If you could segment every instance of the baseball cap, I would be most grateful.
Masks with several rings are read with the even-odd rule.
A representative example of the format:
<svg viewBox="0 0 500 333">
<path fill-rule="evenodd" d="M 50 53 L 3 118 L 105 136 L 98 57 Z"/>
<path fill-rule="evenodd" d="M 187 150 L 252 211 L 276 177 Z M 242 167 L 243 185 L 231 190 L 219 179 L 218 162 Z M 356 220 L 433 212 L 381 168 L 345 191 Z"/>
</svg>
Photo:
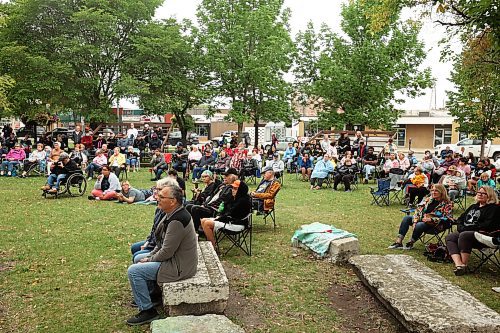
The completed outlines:
<svg viewBox="0 0 500 333">
<path fill-rule="evenodd" d="M 229 175 L 238 175 L 238 171 L 234 168 L 230 168 L 225 172 L 222 174 L 226 176 Z"/>
<path fill-rule="evenodd" d="M 273 168 L 271 166 L 267 166 L 263 168 L 262 171 L 264 173 L 268 171 L 273 171 Z"/>
<path fill-rule="evenodd" d="M 231 185 L 233 188 L 239 188 L 239 187 L 241 183 L 241 181 L 239 180 L 234 181 Z"/>
</svg>

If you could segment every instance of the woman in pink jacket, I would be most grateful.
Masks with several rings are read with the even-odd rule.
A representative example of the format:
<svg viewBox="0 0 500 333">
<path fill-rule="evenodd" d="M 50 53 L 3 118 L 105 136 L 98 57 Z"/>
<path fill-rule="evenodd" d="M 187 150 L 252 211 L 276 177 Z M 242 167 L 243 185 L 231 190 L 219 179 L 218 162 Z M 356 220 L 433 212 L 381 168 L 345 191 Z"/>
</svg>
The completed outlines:
<svg viewBox="0 0 500 333">
<path fill-rule="evenodd" d="M 14 148 L 11 149 L 0 166 L 0 174 L 2 177 L 5 173 L 5 168 L 7 168 L 7 176 L 12 176 L 12 172 L 15 166 L 17 166 L 21 163 L 23 162 L 26 157 L 25 151 L 21 147 L 20 143 L 15 143 Z"/>
</svg>

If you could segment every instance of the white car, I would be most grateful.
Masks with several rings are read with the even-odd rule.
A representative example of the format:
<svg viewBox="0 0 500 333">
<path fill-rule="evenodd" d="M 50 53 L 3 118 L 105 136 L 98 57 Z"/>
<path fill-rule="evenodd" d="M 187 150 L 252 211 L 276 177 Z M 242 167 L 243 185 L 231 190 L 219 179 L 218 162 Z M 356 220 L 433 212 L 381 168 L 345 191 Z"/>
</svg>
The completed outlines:
<svg viewBox="0 0 500 333">
<path fill-rule="evenodd" d="M 448 147 L 455 152 L 462 153 L 462 147 L 463 149 L 463 155 L 467 155 L 471 151 L 475 157 L 480 156 L 481 146 L 481 140 L 477 139 L 472 139 L 468 138 L 459 141 L 455 144 L 445 144 L 439 145 L 435 147 L 435 152 L 437 156 L 441 156 L 441 151 L 445 150 L 447 146 Z M 484 151 L 484 156 L 491 158 L 495 161 L 500 157 L 500 145 L 493 145 L 489 139 L 485 144 Z"/>
</svg>

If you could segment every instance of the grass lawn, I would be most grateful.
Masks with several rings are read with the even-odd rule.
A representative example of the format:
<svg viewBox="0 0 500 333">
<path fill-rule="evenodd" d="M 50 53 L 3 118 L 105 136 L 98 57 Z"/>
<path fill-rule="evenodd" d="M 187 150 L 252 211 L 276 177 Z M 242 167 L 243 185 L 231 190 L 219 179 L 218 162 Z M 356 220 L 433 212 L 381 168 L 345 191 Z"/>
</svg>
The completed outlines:
<svg viewBox="0 0 500 333">
<path fill-rule="evenodd" d="M 154 206 L 123 205 L 107 202 L 88 201 L 86 196 L 78 198 L 43 199 L 38 188 L 45 182 L 42 178 L 17 179 L 1 177 L 0 185 L 0 332 L 147 332 L 147 327 L 129 329 L 124 320 L 137 311 L 127 306 L 131 296 L 126 270 L 130 262 L 129 246 L 133 242 L 144 239 L 150 230 Z M 370 205 L 371 199 L 368 186 L 364 185 L 352 193 L 336 192 L 329 190 L 309 191 L 308 185 L 288 175 L 284 187 L 280 192 L 277 207 L 277 230 L 273 231 L 272 225 L 264 225 L 260 216 L 254 218 L 254 232 L 253 257 L 247 257 L 235 251 L 222 259 L 244 271 L 245 279 L 231 282 L 241 295 L 259 306 L 257 311 L 262 322 L 254 328 L 236 318 L 232 318 L 246 326 L 247 331 L 284 332 L 316 332 L 333 331 L 343 319 L 332 309 L 327 293 L 332 283 L 353 284 L 357 279 L 348 267 L 334 266 L 312 259 L 305 251 L 293 251 L 289 241 L 294 230 L 302 224 L 318 221 L 334 225 L 359 235 L 362 254 L 380 254 L 395 253 L 386 249 L 395 236 L 402 217 L 399 204 L 383 208 Z M 491 291 L 491 286 L 499 286 L 499 272 L 486 267 L 481 273 L 455 278 L 450 264 L 430 263 L 422 256 L 423 246 L 419 243 L 414 250 L 407 252 L 451 281 L 472 294 L 494 310 L 500 311 L 500 296 Z M 152 185 L 146 170 L 129 175 L 132 185 L 138 188 L 146 188 Z"/>
</svg>

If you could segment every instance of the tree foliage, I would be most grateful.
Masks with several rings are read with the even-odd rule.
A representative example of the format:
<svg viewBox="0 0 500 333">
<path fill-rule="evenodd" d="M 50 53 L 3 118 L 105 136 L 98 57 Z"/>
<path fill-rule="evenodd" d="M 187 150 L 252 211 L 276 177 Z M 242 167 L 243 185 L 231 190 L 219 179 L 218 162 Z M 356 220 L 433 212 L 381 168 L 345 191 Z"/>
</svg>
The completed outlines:
<svg viewBox="0 0 500 333">
<path fill-rule="evenodd" d="M 363 124 L 373 128 L 389 127 L 400 115 L 393 105 L 404 101 L 396 98 L 396 93 L 411 97 L 418 96 L 423 89 L 431 85 L 430 69 L 418 69 L 426 56 L 423 43 L 418 40 L 419 24 L 415 22 L 399 22 L 399 11 L 390 15 L 387 22 L 375 30 L 370 27 L 370 18 L 368 14 L 372 4 L 365 1 L 352 1 L 343 7 L 341 26 L 345 36 L 340 36 L 332 32 L 325 24 L 317 34 L 311 22 L 305 31 L 297 35 L 298 51 L 295 72 L 297 87 L 305 94 L 307 103 L 312 100 L 320 112 L 320 123 L 325 127 L 341 127 L 345 124 Z M 341 114 L 336 111 L 341 107 L 346 112 Z"/>
<path fill-rule="evenodd" d="M 459 130 L 470 134 L 482 140 L 494 138 L 500 136 L 500 63 L 488 59 L 493 55 L 490 51 L 493 43 L 492 34 L 487 37 L 483 36 L 473 39 L 468 42 L 461 55 L 457 58 L 452 75 L 452 81 L 455 83 L 456 91 L 448 92 L 449 101 L 447 105 L 451 114 L 456 117 L 460 125 Z M 484 143 L 481 150 L 481 156 L 483 156 L 484 150 Z"/>
<path fill-rule="evenodd" d="M 5 7 L 8 14 L 6 25 L 0 34 L 0 61 L 3 73 L 8 74 L 17 81 L 9 96 L 13 103 L 13 108 L 17 114 L 31 117 L 50 106 L 51 111 L 63 110 L 80 112 L 93 119 L 106 118 L 113 101 L 123 95 L 125 82 L 121 82 L 121 75 L 125 62 L 131 51 L 131 38 L 137 33 L 140 26 L 151 20 L 155 10 L 162 2 L 161 0 L 122 0 L 108 1 L 86 0 L 79 1 L 67 0 L 14 0 Z"/>
<path fill-rule="evenodd" d="M 143 26 L 140 32 L 133 40 L 133 52 L 127 64 L 128 72 L 126 78 L 135 89 L 130 90 L 130 94 L 138 97 L 141 105 L 150 113 L 161 114 L 172 113 L 175 117 L 175 123 L 179 128 L 182 134 L 182 140 L 186 139 L 187 131 L 192 129 L 194 125 L 192 118 L 187 114 L 187 110 L 201 104 L 208 102 L 211 95 L 211 91 L 208 86 L 208 78 L 204 59 L 201 48 L 198 42 L 196 30 L 188 20 L 179 25 L 174 19 L 158 22 L 152 22 Z"/>
<path fill-rule="evenodd" d="M 251 120 L 256 124 L 261 120 L 279 121 L 290 120 L 292 115 L 289 100 L 291 90 L 290 85 L 283 78 L 291 67 L 294 45 L 290 36 L 288 23 L 290 14 L 289 10 L 283 7 L 284 0 L 203 0 L 197 14 L 200 27 L 200 34 L 207 61 L 212 78 L 212 83 L 221 99 L 229 99 L 231 104 L 229 119 L 238 123 L 238 130 L 242 130 L 243 122 Z"/>
</svg>

